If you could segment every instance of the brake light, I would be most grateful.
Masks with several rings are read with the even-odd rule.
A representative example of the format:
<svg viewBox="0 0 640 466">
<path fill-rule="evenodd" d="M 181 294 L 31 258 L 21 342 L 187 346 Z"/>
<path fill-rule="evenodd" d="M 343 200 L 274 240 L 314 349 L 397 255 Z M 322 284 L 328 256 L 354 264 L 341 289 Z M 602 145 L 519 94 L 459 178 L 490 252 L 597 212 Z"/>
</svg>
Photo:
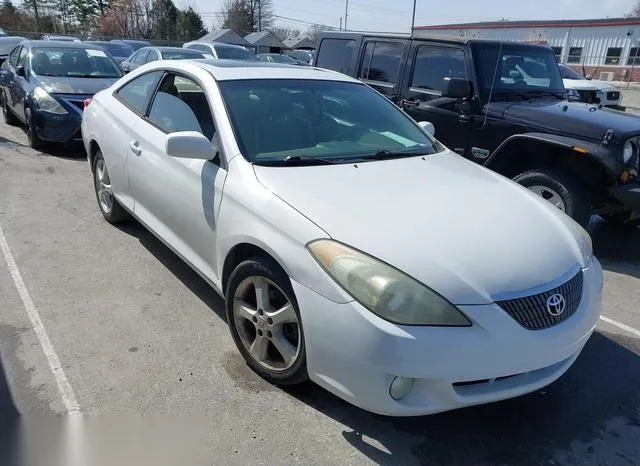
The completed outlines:
<svg viewBox="0 0 640 466">
<path fill-rule="evenodd" d="M 88 98 L 84 100 L 84 105 L 83 110 L 86 110 L 88 106 L 92 103 L 92 98 Z"/>
</svg>

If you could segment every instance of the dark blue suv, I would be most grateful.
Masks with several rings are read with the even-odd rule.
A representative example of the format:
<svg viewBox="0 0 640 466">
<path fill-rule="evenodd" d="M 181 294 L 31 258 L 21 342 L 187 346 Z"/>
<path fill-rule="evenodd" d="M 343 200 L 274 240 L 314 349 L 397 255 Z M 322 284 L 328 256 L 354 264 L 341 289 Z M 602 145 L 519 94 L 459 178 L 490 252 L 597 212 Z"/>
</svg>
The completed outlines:
<svg viewBox="0 0 640 466">
<path fill-rule="evenodd" d="M 29 143 L 32 148 L 39 148 L 46 142 L 65 143 L 81 139 L 80 127 L 85 100 L 92 97 L 95 93 L 109 86 L 123 75 L 112 58 L 99 46 L 83 43 L 51 41 L 23 41 L 10 53 L 9 57 L 0 68 L 0 97 L 4 118 L 7 124 L 18 124 L 22 122 L 26 126 Z"/>
</svg>

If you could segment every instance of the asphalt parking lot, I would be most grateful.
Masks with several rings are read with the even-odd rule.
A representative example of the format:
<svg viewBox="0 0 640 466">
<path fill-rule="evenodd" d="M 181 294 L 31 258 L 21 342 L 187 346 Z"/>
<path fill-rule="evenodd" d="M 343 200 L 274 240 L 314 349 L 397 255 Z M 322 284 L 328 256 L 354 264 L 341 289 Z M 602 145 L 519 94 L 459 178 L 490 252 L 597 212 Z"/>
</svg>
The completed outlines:
<svg viewBox="0 0 640 466">
<path fill-rule="evenodd" d="M 590 227 L 597 255 L 605 268 L 603 319 L 577 362 L 561 380 L 538 392 L 513 400 L 426 417 L 393 419 L 370 414 L 348 404 L 312 384 L 285 390 L 269 385 L 246 368 L 229 335 L 221 298 L 159 241 L 136 223 L 115 229 L 102 219 L 95 202 L 90 173 L 81 146 L 61 147 L 42 154 L 27 147 L 23 130 L 0 123 L 0 398 L 0 417 L 78 411 L 84 414 L 135 414 L 180 416 L 198 430 L 198 448 L 211 464 L 469 464 L 566 465 L 581 464 L 631 465 L 640 463 L 640 231 L 613 228 L 594 218 Z"/>
</svg>

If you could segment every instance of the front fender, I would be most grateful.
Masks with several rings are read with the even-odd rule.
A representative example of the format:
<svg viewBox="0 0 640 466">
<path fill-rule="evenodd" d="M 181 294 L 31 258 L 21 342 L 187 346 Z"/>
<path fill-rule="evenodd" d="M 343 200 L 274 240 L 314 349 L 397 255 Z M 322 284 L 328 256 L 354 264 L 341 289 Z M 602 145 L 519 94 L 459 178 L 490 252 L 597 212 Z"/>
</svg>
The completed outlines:
<svg viewBox="0 0 640 466">
<path fill-rule="evenodd" d="M 601 145 L 586 141 L 569 137 L 543 133 L 528 133 L 518 134 L 511 136 L 501 143 L 500 145 L 485 162 L 485 167 L 498 171 L 515 145 L 526 143 L 536 143 L 567 150 L 591 159 L 595 161 L 604 168 L 608 175 L 612 177 L 617 177 L 622 169 L 622 160 L 613 154 L 611 150 Z"/>
</svg>

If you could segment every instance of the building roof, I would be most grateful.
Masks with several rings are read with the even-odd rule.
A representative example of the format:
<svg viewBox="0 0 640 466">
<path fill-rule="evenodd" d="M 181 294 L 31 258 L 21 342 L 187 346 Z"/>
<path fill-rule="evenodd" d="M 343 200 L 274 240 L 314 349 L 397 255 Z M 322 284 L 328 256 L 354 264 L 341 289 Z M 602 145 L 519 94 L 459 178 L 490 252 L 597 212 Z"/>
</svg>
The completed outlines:
<svg viewBox="0 0 640 466">
<path fill-rule="evenodd" d="M 260 32 L 253 32 L 245 36 L 245 40 L 252 46 L 262 46 L 271 47 L 286 48 L 285 44 L 278 39 L 268 30 L 265 30 Z"/>
<path fill-rule="evenodd" d="M 295 38 L 289 38 L 283 41 L 284 45 L 289 49 L 311 48 L 315 48 L 316 44 L 310 39 L 306 37 L 299 37 Z"/>
<path fill-rule="evenodd" d="M 205 42 L 209 43 L 214 42 L 220 42 L 237 45 L 246 46 L 250 44 L 241 36 L 234 31 L 230 29 L 218 29 L 210 32 L 204 36 L 198 39 L 197 42 Z"/>
<path fill-rule="evenodd" d="M 437 30 L 460 29 L 493 29 L 502 28 L 506 29 L 513 28 L 529 28 L 533 27 L 540 28 L 565 27 L 591 27 L 614 26 L 640 26 L 640 17 L 626 17 L 624 18 L 604 18 L 600 19 L 562 20 L 536 20 L 514 21 L 497 21 L 466 23 L 458 23 L 438 25 L 422 26 L 417 26 L 415 30 Z"/>
</svg>

